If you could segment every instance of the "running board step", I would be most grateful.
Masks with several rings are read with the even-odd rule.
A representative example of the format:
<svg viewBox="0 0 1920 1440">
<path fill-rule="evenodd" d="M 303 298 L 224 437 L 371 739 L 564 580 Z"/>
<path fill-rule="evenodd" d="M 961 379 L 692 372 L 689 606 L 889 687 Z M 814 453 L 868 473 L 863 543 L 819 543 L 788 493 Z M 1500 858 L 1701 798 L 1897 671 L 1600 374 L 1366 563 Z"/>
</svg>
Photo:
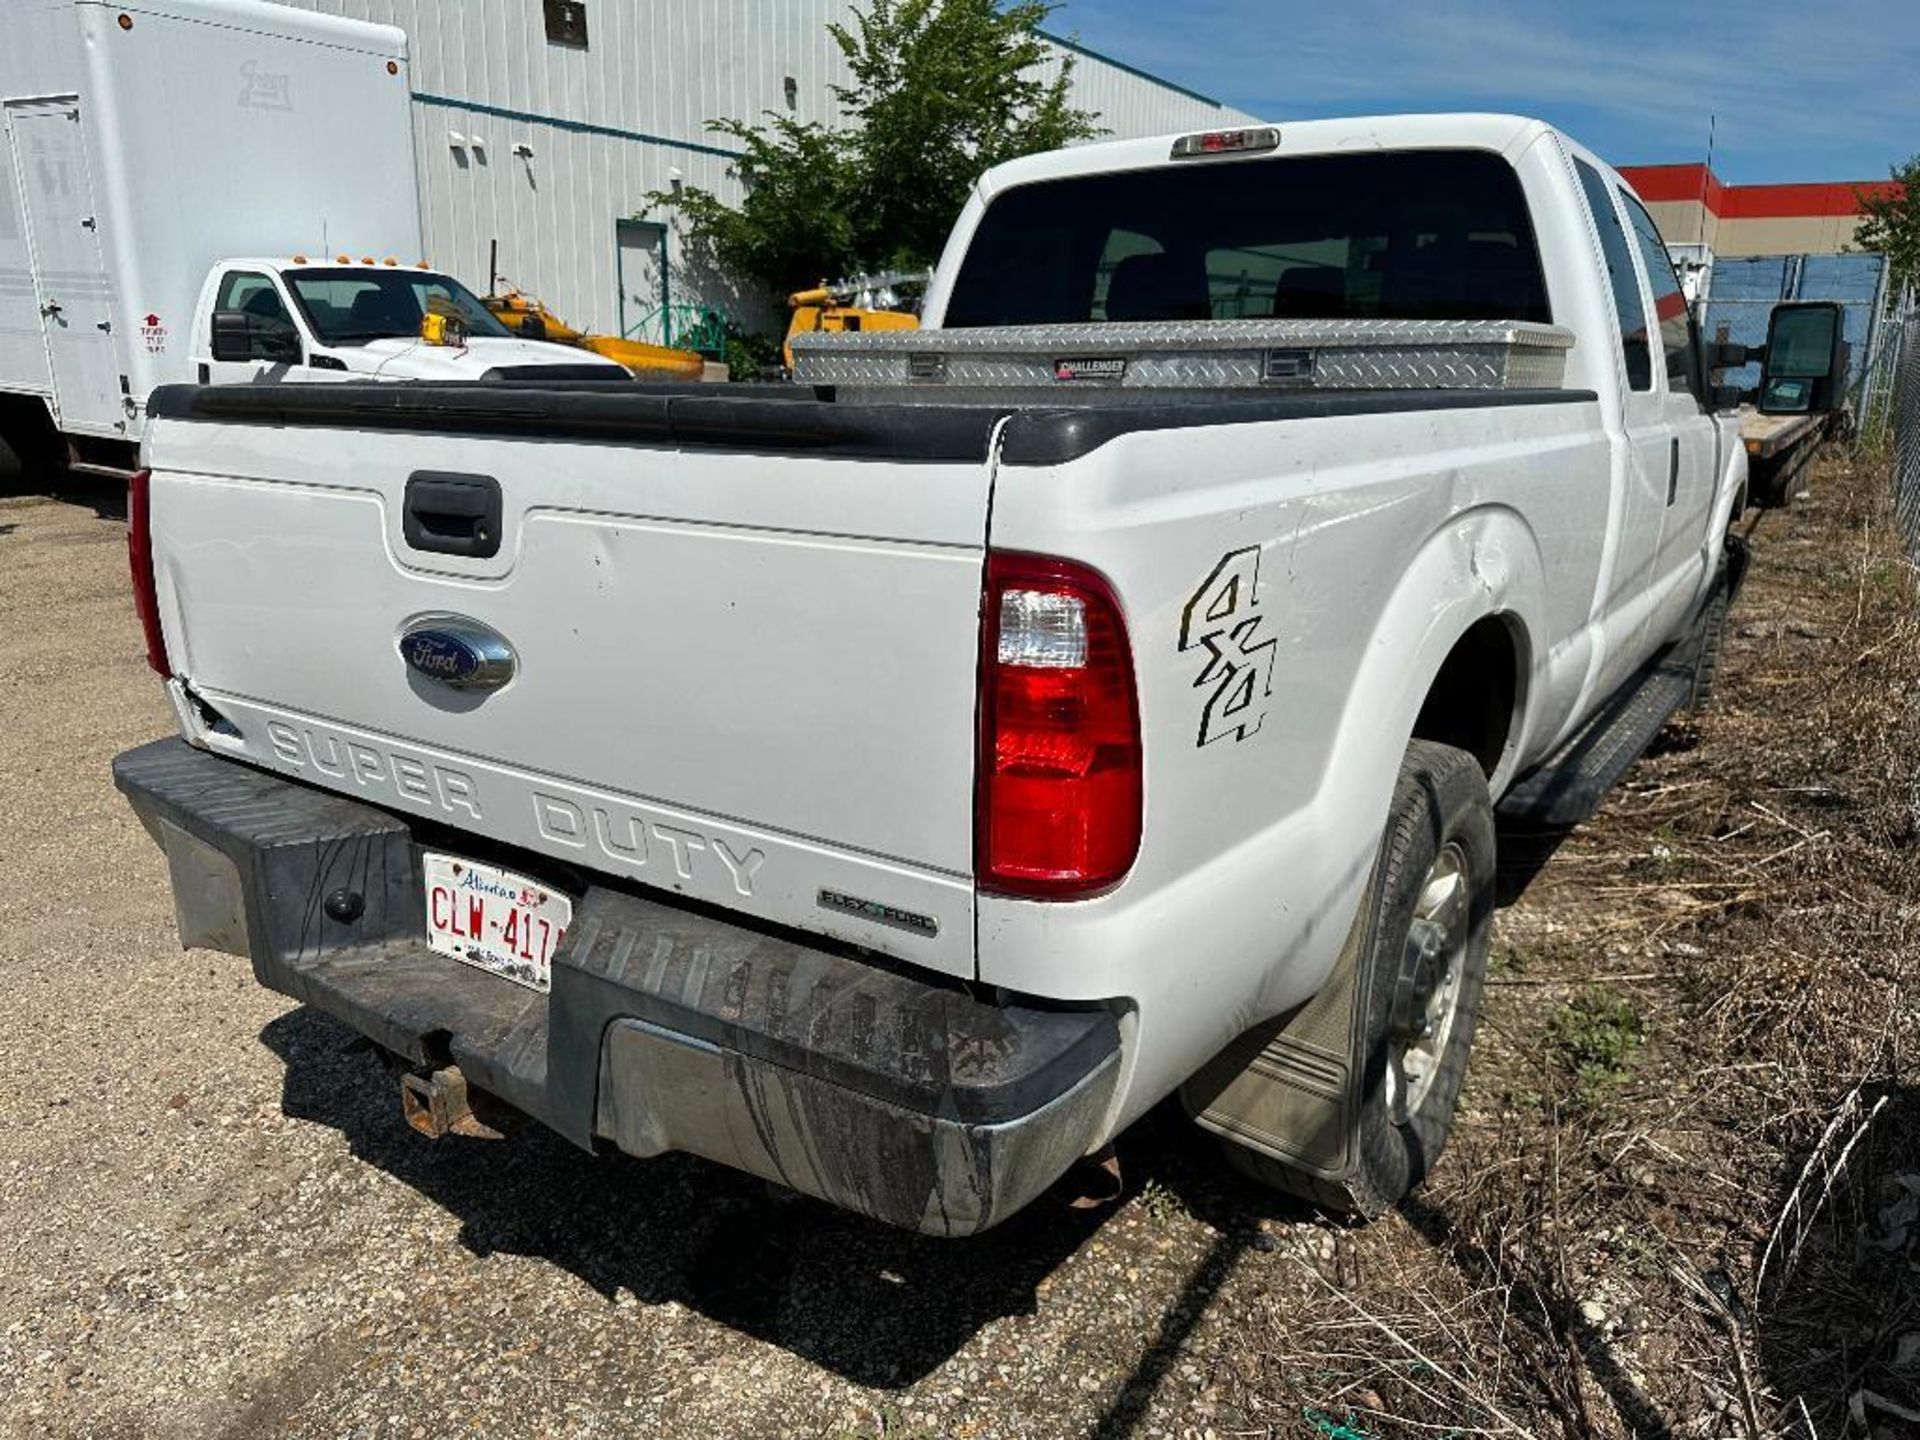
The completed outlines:
<svg viewBox="0 0 1920 1440">
<path fill-rule="evenodd" d="M 1511 787 L 1496 808 L 1502 819 L 1544 826 L 1568 826 L 1587 820 L 1598 810 L 1606 795 L 1644 753 L 1673 714 L 1689 701 L 1693 668 L 1692 647 L 1684 642 L 1621 688 L 1589 723 L 1547 760 Z"/>
</svg>

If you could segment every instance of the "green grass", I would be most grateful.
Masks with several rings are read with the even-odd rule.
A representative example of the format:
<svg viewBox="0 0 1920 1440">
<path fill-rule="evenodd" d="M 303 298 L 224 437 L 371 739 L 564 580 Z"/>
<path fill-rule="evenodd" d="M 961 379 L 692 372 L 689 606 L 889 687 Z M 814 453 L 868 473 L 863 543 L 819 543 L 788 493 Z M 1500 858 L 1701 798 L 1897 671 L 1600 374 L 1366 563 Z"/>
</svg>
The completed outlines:
<svg viewBox="0 0 1920 1440">
<path fill-rule="evenodd" d="M 1546 1024 L 1546 1052 L 1568 1081 L 1567 1098 L 1581 1108 L 1597 1108 L 1605 1103 L 1625 1079 L 1646 1039 L 1646 1024 L 1631 1000 L 1598 983 L 1553 1011 Z"/>
<path fill-rule="evenodd" d="M 1188 1214 L 1184 1201 L 1176 1194 L 1157 1179 L 1148 1178 L 1140 1191 L 1140 1201 L 1148 1217 L 1157 1225 L 1170 1225 Z"/>
</svg>

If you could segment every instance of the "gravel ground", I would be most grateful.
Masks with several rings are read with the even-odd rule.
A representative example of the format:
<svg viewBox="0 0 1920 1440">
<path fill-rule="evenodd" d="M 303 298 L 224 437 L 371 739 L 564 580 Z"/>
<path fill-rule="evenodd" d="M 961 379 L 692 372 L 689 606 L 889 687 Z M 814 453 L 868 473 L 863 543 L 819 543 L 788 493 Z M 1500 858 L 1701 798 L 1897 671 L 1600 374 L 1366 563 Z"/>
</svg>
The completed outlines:
<svg viewBox="0 0 1920 1440">
<path fill-rule="evenodd" d="M 1310 1279 L 1334 1233 L 1222 1174 L 1205 1145 L 1174 1120 L 1157 1116 L 1129 1138 L 1130 1201 L 1090 1217 L 1047 1202 L 972 1245 L 922 1240 L 845 1216 L 689 1158 L 593 1160 L 536 1128 L 503 1142 L 421 1140 L 403 1125 L 392 1080 L 344 1028 L 256 986 L 244 959 L 177 948 L 163 861 L 108 779 L 111 756 L 172 727 L 126 595 L 123 525 L 81 500 L 0 499 L 0 868 L 0 1054 L 0 1434 L 11 1436 L 437 1436 L 476 1432 L 534 1435 L 926 1436 L 1207 1435 L 1221 1422 L 1216 1382 L 1236 1352 L 1235 1319 Z"/>
</svg>

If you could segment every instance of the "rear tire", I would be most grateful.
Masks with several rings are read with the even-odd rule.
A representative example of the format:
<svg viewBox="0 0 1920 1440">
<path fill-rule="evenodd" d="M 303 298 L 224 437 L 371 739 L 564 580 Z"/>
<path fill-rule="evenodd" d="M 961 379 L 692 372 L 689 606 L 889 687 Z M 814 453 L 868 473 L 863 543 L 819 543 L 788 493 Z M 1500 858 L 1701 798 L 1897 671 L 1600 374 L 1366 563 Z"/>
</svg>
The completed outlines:
<svg viewBox="0 0 1920 1440">
<path fill-rule="evenodd" d="M 1408 746 L 1396 783 L 1390 815 L 1349 944 L 1360 946 L 1353 972 L 1359 1003 L 1350 1073 L 1360 1077 L 1344 1174 L 1315 1174 L 1229 1139 L 1222 1140 L 1231 1164 L 1260 1183 L 1328 1209 L 1375 1217 L 1399 1202 L 1428 1175 L 1447 1142 L 1478 1019 L 1487 963 L 1495 894 L 1495 828 L 1486 778 L 1474 756 L 1452 747 L 1417 739 Z"/>
<path fill-rule="evenodd" d="M 31 397 L 0 396 L 0 492 L 25 493 L 50 489 L 64 468 L 63 443 L 43 402 Z"/>
</svg>

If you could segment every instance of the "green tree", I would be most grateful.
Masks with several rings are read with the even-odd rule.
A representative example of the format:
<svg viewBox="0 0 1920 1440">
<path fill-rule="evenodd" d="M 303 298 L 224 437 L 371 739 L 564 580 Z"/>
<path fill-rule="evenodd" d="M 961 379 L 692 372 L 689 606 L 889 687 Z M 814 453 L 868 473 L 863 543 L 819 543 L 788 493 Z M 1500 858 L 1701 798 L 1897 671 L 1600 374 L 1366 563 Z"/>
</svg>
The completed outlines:
<svg viewBox="0 0 1920 1440">
<path fill-rule="evenodd" d="M 994 164 L 1099 134 L 1095 116 L 1069 105 L 1070 55 L 1049 78 L 1040 68 L 1052 51 L 1036 30 L 1054 6 L 1044 0 L 874 0 L 847 25 L 831 24 L 829 31 L 846 59 L 852 83 L 833 87 L 847 124 L 838 130 L 766 111 L 759 126 L 737 118 L 709 121 L 708 129 L 736 140 L 742 152 L 731 168 L 746 192 L 737 206 L 697 187 L 648 194 L 648 205 L 679 210 L 719 266 L 782 293 L 855 271 L 931 265 L 979 172 Z"/>
<path fill-rule="evenodd" d="M 1888 257 L 1894 288 L 1908 282 L 1920 286 L 1920 153 L 1889 170 L 1896 187 L 1878 194 L 1856 193 L 1865 216 L 1856 234 L 1854 245 L 1860 250 L 1884 252 Z"/>
</svg>

